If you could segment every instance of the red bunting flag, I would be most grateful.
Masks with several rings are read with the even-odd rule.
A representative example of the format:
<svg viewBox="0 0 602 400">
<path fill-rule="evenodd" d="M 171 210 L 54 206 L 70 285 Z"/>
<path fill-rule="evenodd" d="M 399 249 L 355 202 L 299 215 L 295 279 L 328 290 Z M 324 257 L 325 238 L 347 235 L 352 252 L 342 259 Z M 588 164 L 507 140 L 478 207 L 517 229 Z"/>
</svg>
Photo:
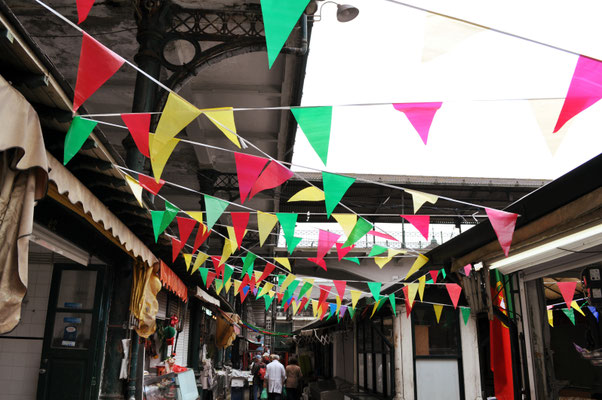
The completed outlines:
<svg viewBox="0 0 602 400">
<path fill-rule="evenodd" d="M 186 244 L 196 224 L 196 220 L 188 218 L 182 217 L 176 217 L 180 239 L 183 244 Z"/>
<path fill-rule="evenodd" d="M 428 136 L 431 125 L 436 112 L 442 106 L 442 102 L 429 102 L 427 103 L 394 103 L 393 107 L 397 110 L 404 113 L 419 135 L 425 145 L 427 144 Z"/>
<path fill-rule="evenodd" d="M 579 56 L 564 103 L 559 116 L 555 127 L 553 133 L 558 132 L 569 120 L 601 99 L 602 99 L 602 62 L 583 56 Z"/>
<path fill-rule="evenodd" d="M 505 255 L 508 256 L 511 244 L 516 222 L 518 216 L 517 214 L 488 208 L 485 208 L 487 215 Z"/>
<path fill-rule="evenodd" d="M 231 214 L 233 226 L 235 233 L 238 248 L 240 249 L 242 242 L 248 223 L 250 216 L 250 212 L 232 212 Z"/>
<path fill-rule="evenodd" d="M 269 160 L 265 158 L 249 155 L 242 153 L 235 153 L 235 158 L 241 203 L 244 203 L 249 193 Z"/>
<path fill-rule="evenodd" d="M 78 17 L 78 24 L 81 24 L 87 17 L 94 3 L 94 0 L 76 0 L 77 11 Z"/>
<path fill-rule="evenodd" d="M 458 284 L 452 283 L 447 283 L 449 284 L 445 284 L 446 288 L 454 306 L 454 308 L 456 308 L 462 289 Z"/>
<path fill-rule="evenodd" d="M 409 288 L 406 284 L 402 289 L 402 290 L 404 294 L 404 299 L 406 307 L 406 313 L 407 317 L 409 317 L 411 312 L 412 306 L 409 301 Z"/>
<path fill-rule="evenodd" d="M 285 293 L 277 293 L 276 295 L 278 299 L 279 302 L 282 302 L 284 294 Z"/>
<path fill-rule="evenodd" d="M 148 158 L 150 158 L 149 143 L 149 134 L 151 118 L 151 113 L 141 113 L 139 114 L 121 114 L 122 119 L 126 125 L 139 151 Z"/>
<path fill-rule="evenodd" d="M 253 275 L 250 280 L 250 284 L 249 284 L 251 291 L 254 291 L 257 283 L 255 276 Z"/>
<path fill-rule="evenodd" d="M 308 301 L 309 301 L 309 298 L 307 297 L 303 297 L 301 301 L 299 306 L 299 310 L 303 309 Z"/>
<path fill-rule="evenodd" d="M 74 112 L 101 86 L 122 66 L 125 61 L 124 59 L 101 44 L 84 32 L 83 37 L 80 56 L 74 96 L 73 107 Z"/>
<path fill-rule="evenodd" d="M 172 262 L 175 262 L 176 259 L 183 247 L 184 247 L 184 243 L 178 239 L 174 237 L 171 237 L 172 249 Z"/>
<path fill-rule="evenodd" d="M 210 271 L 207 274 L 207 278 L 206 287 L 208 290 L 210 286 L 216 277 L 216 273 Z"/>
<path fill-rule="evenodd" d="M 271 161 L 263 172 L 255 182 L 248 197 L 251 198 L 256 194 L 264 190 L 271 189 L 281 185 L 295 174 L 287 168 L 274 161 Z"/>
<path fill-rule="evenodd" d="M 557 282 L 557 285 L 568 308 L 571 308 L 571 304 L 573 300 L 574 294 L 576 287 L 577 283 L 578 282 L 575 281 L 571 282 Z"/>
<path fill-rule="evenodd" d="M 316 264 L 326 271 L 327 271 L 327 266 L 325 260 L 322 258 L 308 258 L 308 261 L 312 262 Z"/>
<path fill-rule="evenodd" d="M 321 305 L 324 303 L 328 296 L 331 290 L 331 287 L 324 285 L 319 285 L 320 293 L 318 304 Z"/>
<path fill-rule="evenodd" d="M 201 224 L 199 224 L 196 237 L 195 236 L 195 241 L 193 247 L 192 253 L 195 253 L 198 249 L 206 240 L 209 236 L 211 232 L 205 225 Z"/>
<path fill-rule="evenodd" d="M 341 236 L 334 233 L 319 229 L 319 235 L 317 253 L 317 258 L 322 259 L 330 250 L 339 238 Z"/>
<path fill-rule="evenodd" d="M 268 262 L 265 267 L 262 274 L 259 279 L 258 282 L 260 282 L 267 278 L 272 272 L 275 268 L 275 265 L 271 263 Z"/>
<path fill-rule="evenodd" d="M 372 230 L 368 232 L 367 235 L 371 235 L 383 238 L 389 240 L 395 241 L 399 241 L 399 240 L 392 236 L 384 233 Z"/>
<path fill-rule="evenodd" d="M 285 302 L 285 303 L 283 307 L 284 311 L 286 312 L 291 304 L 292 301 L 289 301 Z"/>
<path fill-rule="evenodd" d="M 429 272 L 433 281 L 433 283 L 435 283 L 437 282 L 437 278 L 439 273 L 439 270 L 431 270 Z"/>
<path fill-rule="evenodd" d="M 430 220 L 430 216 L 426 215 L 400 215 L 400 217 L 404 218 L 419 231 L 426 240 L 428 240 L 429 228 Z"/>
<path fill-rule="evenodd" d="M 165 183 L 165 181 L 160 179 L 159 182 L 156 182 L 155 178 L 142 174 L 138 174 L 138 181 L 141 186 L 154 195 L 158 195 L 158 193 Z"/>
<path fill-rule="evenodd" d="M 336 245 L 338 260 L 341 261 L 349 252 L 349 251 L 355 247 L 355 245 L 347 246 L 349 247 L 343 247 L 343 243 L 336 243 Z"/>
<path fill-rule="evenodd" d="M 225 264 L 220 265 L 221 260 L 221 256 L 211 256 L 211 259 L 212 261 L 218 278 L 223 275 L 224 270 L 225 268 Z M 244 284 L 244 280 L 243 278 L 243 282 Z"/>
<path fill-rule="evenodd" d="M 340 280 L 333 280 L 333 283 L 334 285 L 337 290 L 338 295 L 341 300 L 344 298 L 345 291 L 346 287 L 346 281 Z"/>
</svg>

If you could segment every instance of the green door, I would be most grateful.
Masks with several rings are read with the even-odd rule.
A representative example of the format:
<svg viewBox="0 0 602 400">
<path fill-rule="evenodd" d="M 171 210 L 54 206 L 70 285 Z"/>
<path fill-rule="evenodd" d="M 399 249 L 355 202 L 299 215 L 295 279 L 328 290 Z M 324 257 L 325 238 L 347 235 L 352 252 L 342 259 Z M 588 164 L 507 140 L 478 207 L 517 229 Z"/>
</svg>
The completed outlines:
<svg viewBox="0 0 602 400">
<path fill-rule="evenodd" d="M 103 353 L 104 328 L 105 311 L 103 291 L 104 266 L 91 266 L 85 267 L 73 264 L 55 264 L 53 271 L 39 375 L 37 400 L 86 400 L 97 396 L 99 363 Z"/>
</svg>

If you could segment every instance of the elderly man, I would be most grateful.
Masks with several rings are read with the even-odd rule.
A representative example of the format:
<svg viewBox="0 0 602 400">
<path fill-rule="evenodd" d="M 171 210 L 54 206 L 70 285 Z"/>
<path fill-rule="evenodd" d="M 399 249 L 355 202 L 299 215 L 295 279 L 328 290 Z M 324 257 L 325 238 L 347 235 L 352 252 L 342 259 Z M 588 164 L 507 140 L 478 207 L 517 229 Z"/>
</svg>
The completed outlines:
<svg viewBox="0 0 602 400">
<path fill-rule="evenodd" d="M 271 354 L 271 362 L 267 365 L 264 383 L 264 387 L 267 388 L 268 396 L 268 400 L 281 400 L 281 397 L 283 385 L 286 378 L 286 372 L 284 367 L 279 361 L 279 356 L 275 354 Z"/>
</svg>

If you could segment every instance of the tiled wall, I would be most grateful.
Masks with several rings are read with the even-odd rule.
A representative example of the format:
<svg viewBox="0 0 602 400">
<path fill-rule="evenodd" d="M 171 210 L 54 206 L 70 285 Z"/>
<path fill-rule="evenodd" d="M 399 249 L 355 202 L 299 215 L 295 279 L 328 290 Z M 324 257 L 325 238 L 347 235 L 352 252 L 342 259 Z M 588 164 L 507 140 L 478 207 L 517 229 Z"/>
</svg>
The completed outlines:
<svg viewBox="0 0 602 400">
<path fill-rule="evenodd" d="M 42 348 L 46 316 L 52 273 L 52 266 L 48 264 L 29 264 L 29 285 L 27 293 L 22 305 L 22 319 L 18 326 L 10 333 L 0 337 L 0 384 L 2 400 L 35 400 Z M 39 339 L 12 339 L 8 337 L 26 337 Z"/>
</svg>

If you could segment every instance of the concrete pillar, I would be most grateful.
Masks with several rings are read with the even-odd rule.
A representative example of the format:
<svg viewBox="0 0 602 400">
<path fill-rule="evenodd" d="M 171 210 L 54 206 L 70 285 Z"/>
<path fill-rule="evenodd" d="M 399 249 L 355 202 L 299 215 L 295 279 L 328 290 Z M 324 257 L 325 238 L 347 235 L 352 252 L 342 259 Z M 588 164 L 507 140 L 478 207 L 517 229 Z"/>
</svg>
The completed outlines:
<svg viewBox="0 0 602 400">
<path fill-rule="evenodd" d="M 470 400 L 481 400 L 481 390 L 480 367 L 478 349 L 477 329 L 475 316 L 471 315 L 466 325 L 463 322 L 462 316 L 460 316 L 460 330 L 462 354 L 462 360 L 464 384 L 465 399 Z"/>
<path fill-rule="evenodd" d="M 414 369 L 413 346 L 412 324 L 411 317 L 406 317 L 406 312 L 405 305 L 401 305 L 398 314 L 401 327 L 400 331 L 401 333 L 402 381 L 403 381 L 402 390 L 403 400 L 412 400 L 415 398 L 414 393 Z"/>
<path fill-rule="evenodd" d="M 401 324 L 401 320 L 403 311 L 401 306 L 396 306 L 396 315 L 393 319 L 393 343 L 394 347 L 395 385 L 395 391 L 394 396 L 395 400 L 404 400 L 403 389 L 402 351 Z"/>
</svg>

